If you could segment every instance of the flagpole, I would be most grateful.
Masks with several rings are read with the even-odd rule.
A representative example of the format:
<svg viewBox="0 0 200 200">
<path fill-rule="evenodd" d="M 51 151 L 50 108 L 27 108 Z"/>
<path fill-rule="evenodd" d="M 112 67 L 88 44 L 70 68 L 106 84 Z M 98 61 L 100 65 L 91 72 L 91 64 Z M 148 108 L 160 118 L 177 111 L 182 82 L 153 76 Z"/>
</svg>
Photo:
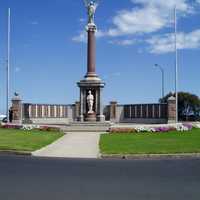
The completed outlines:
<svg viewBox="0 0 200 200">
<path fill-rule="evenodd" d="M 175 5 L 174 14 L 174 21 L 175 37 L 175 87 L 176 103 L 176 123 L 178 123 L 178 57 L 177 42 L 177 10 Z"/>
<path fill-rule="evenodd" d="M 8 8 L 8 28 L 7 43 L 7 90 L 6 88 L 7 92 L 6 96 L 7 100 L 7 107 L 6 105 L 7 109 L 6 107 L 7 116 L 7 120 L 9 123 L 9 103 L 10 87 L 10 40 L 11 24 L 11 15 L 10 8 Z"/>
</svg>

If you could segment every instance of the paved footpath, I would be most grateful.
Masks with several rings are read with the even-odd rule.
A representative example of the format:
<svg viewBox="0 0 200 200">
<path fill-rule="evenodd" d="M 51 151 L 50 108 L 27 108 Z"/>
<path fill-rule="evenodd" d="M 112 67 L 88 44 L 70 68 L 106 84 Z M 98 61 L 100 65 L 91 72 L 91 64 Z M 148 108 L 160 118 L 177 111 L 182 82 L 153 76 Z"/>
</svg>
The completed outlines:
<svg viewBox="0 0 200 200">
<path fill-rule="evenodd" d="M 68 133 L 61 138 L 55 142 L 43 148 L 32 153 L 33 156 L 48 157 L 54 157 L 73 158 L 98 158 L 99 154 L 99 143 L 100 133 L 91 133 L 79 132 L 73 133 L 75 132 L 71 133 Z"/>
</svg>

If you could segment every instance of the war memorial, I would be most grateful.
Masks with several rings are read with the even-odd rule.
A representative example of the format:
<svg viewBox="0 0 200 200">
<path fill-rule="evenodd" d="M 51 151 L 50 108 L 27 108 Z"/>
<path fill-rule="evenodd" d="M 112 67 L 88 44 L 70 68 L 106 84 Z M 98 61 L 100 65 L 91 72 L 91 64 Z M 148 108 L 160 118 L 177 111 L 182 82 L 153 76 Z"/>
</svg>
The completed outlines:
<svg viewBox="0 0 200 200">
<path fill-rule="evenodd" d="M 87 71 L 85 76 L 77 84 L 80 91 L 80 97 L 78 101 L 72 104 L 60 105 L 62 104 L 35 104 L 27 102 L 23 102 L 19 95 L 16 93 L 12 100 L 13 122 L 14 123 L 46 124 L 74 126 L 82 125 L 93 126 L 98 125 L 107 126 L 111 123 L 115 123 L 160 124 L 175 122 L 176 114 L 176 103 L 174 97 L 169 98 L 168 103 L 140 104 L 122 105 L 115 101 L 112 102 L 108 105 L 103 105 L 103 89 L 106 85 L 96 73 L 96 54 L 95 35 L 97 31 L 97 27 L 94 20 L 96 8 L 98 6 L 96 2 L 87 0 L 85 4 L 88 14 L 88 22 L 86 28 L 88 38 L 87 45 Z"/>
</svg>

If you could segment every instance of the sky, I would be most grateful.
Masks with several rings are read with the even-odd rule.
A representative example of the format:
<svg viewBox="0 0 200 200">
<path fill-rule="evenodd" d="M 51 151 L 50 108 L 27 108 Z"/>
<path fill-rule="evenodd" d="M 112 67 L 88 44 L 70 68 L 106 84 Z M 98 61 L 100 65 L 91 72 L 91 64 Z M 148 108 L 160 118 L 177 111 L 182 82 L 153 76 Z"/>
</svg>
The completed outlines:
<svg viewBox="0 0 200 200">
<path fill-rule="evenodd" d="M 96 11 L 95 21 L 98 28 L 97 37 L 97 62 L 96 66 L 98 75 L 107 83 L 103 95 L 104 105 L 114 100 L 120 104 L 137 103 L 150 103 L 157 102 L 161 95 L 161 73 L 158 68 L 154 68 L 154 64 L 158 64 L 164 68 L 165 74 L 165 92 L 174 91 L 175 64 L 174 47 L 174 7 L 177 6 L 177 13 L 178 31 L 177 36 L 179 72 L 179 90 L 193 93 L 200 96 L 200 68 L 199 64 L 200 46 L 200 0 L 101 0 Z M 34 103 L 72 104 L 79 99 L 79 90 L 76 83 L 84 77 L 87 68 L 86 58 L 87 48 L 85 27 L 87 23 L 87 14 L 82 0 L 0 0 L 0 113 L 5 112 L 6 102 L 6 63 L 7 41 L 7 11 L 10 6 L 11 10 L 11 89 L 10 96 L 17 92 L 21 95 L 23 102 Z"/>
</svg>

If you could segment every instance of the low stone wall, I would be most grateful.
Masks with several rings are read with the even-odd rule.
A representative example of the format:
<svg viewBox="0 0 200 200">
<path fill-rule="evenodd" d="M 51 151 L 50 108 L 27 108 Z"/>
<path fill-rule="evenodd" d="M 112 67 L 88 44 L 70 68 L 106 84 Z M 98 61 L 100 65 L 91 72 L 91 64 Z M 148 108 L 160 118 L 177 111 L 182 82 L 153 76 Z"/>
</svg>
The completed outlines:
<svg viewBox="0 0 200 200">
<path fill-rule="evenodd" d="M 67 124 L 76 120 L 77 116 L 76 115 L 75 105 L 68 105 L 48 104 L 37 104 L 23 103 L 22 106 L 22 119 L 24 123 L 28 123 L 47 124 Z"/>
<path fill-rule="evenodd" d="M 29 121 L 30 119 L 31 123 L 36 124 L 53 124 L 57 125 L 68 124 L 73 121 L 68 118 L 30 118 Z"/>
<path fill-rule="evenodd" d="M 117 102 L 112 102 L 108 105 L 104 107 L 104 113 L 106 121 L 110 121 L 116 123 L 125 123 L 148 124 L 155 124 L 174 123 L 176 118 L 176 103 L 174 97 L 170 97 L 167 104 L 136 104 L 122 105 L 118 105 Z M 17 122 L 43 124 L 69 124 L 70 122 L 74 122 L 78 121 L 80 113 L 80 106 L 79 102 L 70 105 L 48 104 L 41 104 L 21 103 L 19 96 L 12 99 L 12 105 L 14 113 L 14 120 Z"/>
<path fill-rule="evenodd" d="M 118 123 L 126 123 L 147 124 L 158 124 L 171 123 L 175 122 L 176 116 L 175 99 L 174 97 L 170 97 L 168 101 L 168 103 L 145 104 L 136 104 L 118 105 L 117 102 L 111 102 L 109 106 L 106 106 L 104 115 L 105 114 L 107 120 L 109 118 L 111 122 Z"/>
</svg>

